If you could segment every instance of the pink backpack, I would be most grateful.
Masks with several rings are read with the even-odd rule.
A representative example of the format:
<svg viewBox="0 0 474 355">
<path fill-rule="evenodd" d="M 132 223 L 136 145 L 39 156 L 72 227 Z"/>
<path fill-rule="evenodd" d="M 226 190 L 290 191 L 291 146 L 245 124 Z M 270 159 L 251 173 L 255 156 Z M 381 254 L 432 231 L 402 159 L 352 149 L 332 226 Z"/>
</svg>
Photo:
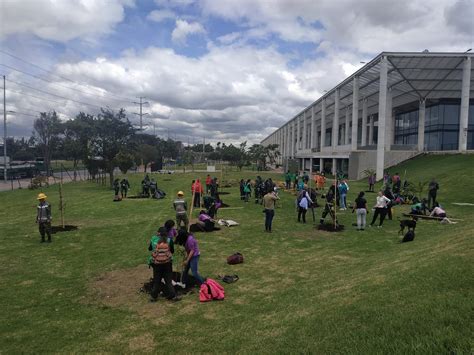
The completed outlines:
<svg viewBox="0 0 474 355">
<path fill-rule="evenodd" d="M 214 300 L 223 300 L 225 296 L 224 291 L 224 289 L 219 283 L 212 279 L 209 278 L 201 285 L 199 294 L 200 302 L 206 302 Z"/>
</svg>

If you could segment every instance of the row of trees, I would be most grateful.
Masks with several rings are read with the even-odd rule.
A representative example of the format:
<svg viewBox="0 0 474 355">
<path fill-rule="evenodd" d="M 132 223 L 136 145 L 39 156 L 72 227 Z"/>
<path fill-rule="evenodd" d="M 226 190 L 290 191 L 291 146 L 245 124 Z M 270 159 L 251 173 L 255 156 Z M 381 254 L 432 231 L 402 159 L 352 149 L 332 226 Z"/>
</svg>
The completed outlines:
<svg viewBox="0 0 474 355">
<path fill-rule="evenodd" d="M 183 147 L 181 143 L 170 139 L 164 140 L 154 136 L 140 133 L 132 126 L 123 109 L 118 111 L 107 110 L 103 109 L 98 115 L 94 116 L 82 112 L 72 119 L 62 122 L 54 111 L 41 113 L 39 118 L 34 121 L 34 127 L 33 135 L 29 140 L 8 141 L 10 152 L 13 159 L 31 160 L 33 157 L 41 155 L 44 159 L 46 171 L 50 171 L 52 158 L 72 160 L 75 172 L 81 160 L 92 176 L 96 174 L 101 170 L 108 173 L 111 185 L 114 177 L 113 172 L 117 166 L 124 174 L 135 165 L 143 164 L 146 168 L 150 163 L 156 163 L 159 167 L 165 159 L 179 160 L 185 164 L 190 164 L 203 159 L 219 161 L 225 161 L 241 169 L 253 162 L 261 169 L 265 169 L 268 163 L 272 164 L 279 155 L 276 145 L 263 146 L 258 144 L 247 147 L 247 141 L 237 146 L 218 142 L 215 148 L 209 144 L 204 145 L 204 153 L 202 144 Z"/>
</svg>

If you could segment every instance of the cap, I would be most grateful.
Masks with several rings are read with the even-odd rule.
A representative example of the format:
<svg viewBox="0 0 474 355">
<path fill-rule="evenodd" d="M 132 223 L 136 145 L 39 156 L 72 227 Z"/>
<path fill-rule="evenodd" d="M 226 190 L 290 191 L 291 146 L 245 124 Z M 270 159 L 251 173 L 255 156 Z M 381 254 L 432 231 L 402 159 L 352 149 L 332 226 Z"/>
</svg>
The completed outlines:
<svg viewBox="0 0 474 355">
<path fill-rule="evenodd" d="M 37 198 L 38 200 L 42 199 L 46 199 L 48 197 L 43 193 L 39 193 L 41 194 L 38 194 Z"/>
</svg>

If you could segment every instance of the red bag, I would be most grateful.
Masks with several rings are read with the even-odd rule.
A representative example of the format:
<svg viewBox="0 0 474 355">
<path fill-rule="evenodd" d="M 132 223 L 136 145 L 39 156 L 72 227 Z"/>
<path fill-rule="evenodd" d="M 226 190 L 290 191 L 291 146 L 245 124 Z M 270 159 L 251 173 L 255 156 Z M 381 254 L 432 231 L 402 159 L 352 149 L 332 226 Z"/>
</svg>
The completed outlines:
<svg viewBox="0 0 474 355">
<path fill-rule="evenodd" d="M 201 285 L 200 290 L 200 295 L 199 293 L 200 302 L 207 302 L 213 300 L 223 300 L 225 296 L 224 289 L 219 283 L 212 279 L 209 278 Z"/>
<path fill-rule="evenodd" d="M 241 253 L 237 252 L 227 258 L 227 263 L 231 265 L 243 263 L 244 261 L 243 255 Z"/>
</svg>

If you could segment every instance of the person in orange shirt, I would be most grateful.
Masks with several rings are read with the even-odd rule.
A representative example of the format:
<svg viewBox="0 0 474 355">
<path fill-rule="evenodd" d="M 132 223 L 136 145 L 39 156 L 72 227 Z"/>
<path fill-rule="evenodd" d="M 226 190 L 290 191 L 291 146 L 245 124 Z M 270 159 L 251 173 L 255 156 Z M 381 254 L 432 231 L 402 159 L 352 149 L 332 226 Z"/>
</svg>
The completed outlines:
<svg viewBox="0 0 474 355">
<path fill-rule="evenodd" d="M 201 205 L 201 196 L 203 193 L 203 188 L 201 183 L 199 179 L 197 179 L 192 185 L 192 191 L 194 194 L 194 207 L 198 207 L 198 209 Z"/>
</svg>

